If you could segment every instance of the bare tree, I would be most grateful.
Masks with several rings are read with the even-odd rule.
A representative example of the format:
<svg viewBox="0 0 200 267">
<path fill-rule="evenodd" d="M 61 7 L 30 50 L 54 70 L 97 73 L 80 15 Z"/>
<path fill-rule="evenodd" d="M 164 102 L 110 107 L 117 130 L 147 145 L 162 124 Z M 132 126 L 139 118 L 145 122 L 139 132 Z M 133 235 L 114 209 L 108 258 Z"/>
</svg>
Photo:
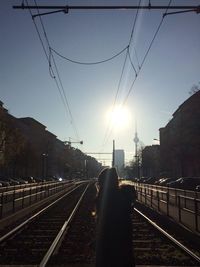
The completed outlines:
<svg viewBox="0 0 200 267">
<path fill-rule="evenodd" d="M 198 84 L 194 84 L 191 88 L 189 92 L 190 95 L 192 95 L 199 91 L 200 91 L 200 81 Z"/>
</svg>

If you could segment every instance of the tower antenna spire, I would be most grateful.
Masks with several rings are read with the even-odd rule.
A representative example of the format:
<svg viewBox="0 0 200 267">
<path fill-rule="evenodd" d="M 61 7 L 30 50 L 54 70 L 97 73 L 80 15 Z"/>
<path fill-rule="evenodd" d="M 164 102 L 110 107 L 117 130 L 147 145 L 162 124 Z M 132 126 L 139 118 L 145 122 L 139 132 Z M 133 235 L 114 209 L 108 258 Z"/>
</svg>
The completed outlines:
<svg viewBox="0 0 200 267">
<path fill-rule="evenodd" d="M 135 159 L 137 167 L 137 175 L 138 177 L 136 178 L 140 178 L 139 162 L 138 147 L 139 140 L 137 130 L 137 121 L 135 121 L 135 136 L 133 140 L 135 144 Z"/>
</svg>

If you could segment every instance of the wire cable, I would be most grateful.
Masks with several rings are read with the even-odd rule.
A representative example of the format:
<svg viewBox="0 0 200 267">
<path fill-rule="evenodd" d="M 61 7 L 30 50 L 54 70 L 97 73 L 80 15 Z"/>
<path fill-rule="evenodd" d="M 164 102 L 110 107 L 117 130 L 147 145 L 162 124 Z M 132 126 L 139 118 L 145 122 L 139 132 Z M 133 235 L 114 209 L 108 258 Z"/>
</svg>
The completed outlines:
<svg viewBox="0 0 200 267">
<path fill-rule="evenodd" d="M 132 42 L 135 31 L 137 20 L 138 20 L 139 8 L 138 8 L 136 12 L 136 13 L 132 29 L 131 33 L 128 47 L 129 57 L 130 62 L 135 72 L 136 76 L 137 76 L 135 67 L 133 63 L 131 58 L 130 51 L 131 42 Z M 140 69 L 140 66 L 136 50 L 134 45 L 133 44 L 134 53 L 135 53 L 138 66 L 138 69 Z M 141 0 L 139 0 L 138 6 L 140 7 L 141 5 Z"/>
<path fill-rule="evenodd" d="M 116 92 L 114 101 L 112 106 L 111 113 L 113 112 L 116 104 L 118 95 L 119 93 L 120 87 L 122 80 L 125 68 L 126 63 L 127 61 L 128 56 L 132 67 L 135 72 L 135 80 L 137 76 L 137 72 L 135 67 L 131 59 L 130 54 L 129 47 L 130 49 L 131 41 L 132 41 L 135 30 L 137 20 L 139 11 L 139 9 L 138 8 L 134 19 L 134 20 L 131 32 L 126 54 L 123 66 L 120 77 L 118 84 L 117 90 Z M 103 148 L 106 144 L 110 138 L 111 135 L 113 130 L 113 125 L 111 125 L 111 122 L 112 118 L 110 118 L 110 119 L 107 126 L 105 134 L 103 143 L 102 148 L 103 150 Z M 141 0 L 139 2 L 139 7 L 141 4 Z"/>
<path fill-rule="evenodd" d="M 162 18 L 151 41 L 149 46 L 143 58 L 141 65 L 140 64 L 139 69 L 137 73 L 134 66 L 132 63 L 131 57 L 130 56 L 130 52 L 128 48 L 127 52 L 129 56 L 129 59 L 133 68 L 135 72 L 135 77 L 124 100 L 122 106 L 124 106 L 130 94 L 133 89 L 134 85 L 141 70 L 151 49 L 154 42 L 161 27 L 163 23 L 165 16 L 162 16 Z M 131 40 L 132 40 L 135 27 L 138 14 L 139 9 L 138 8 L 134 22 L 134 24 L 132 30 L 130 39 L 129 44 L 130 46 Z M 172 0 L 169 0 L 168 6 L 165 12 L 165 13 L 167 12 L 169 7 L 171 4 Z M 110 137 L 110 136 L 112 132 L 112 128 L 108 136 Z M 140 1 L 139 5 L 141 4 L 141 0 Z M 107 142 L 104 142 L 105 145 Z M 107 140 L 108 141 L 108 137 Z"/>
<path fill-rule="evenodd" d="M 130 55 L 130 50 L 128 46 L 128 56 L 132 67 L 135 73 L 136 78 L 137 76 L 137 72 L 135 67 L 133 63 Z"/>
<path fill-rule="evenodd" d="M 106 59 L 94 62 L 83 62 L 74 60 L 62 55 L 63 54 L 61 54 L 54 49 L 52 48 L 50 48 L 55 54 L 64 59 L 68 61 L 76 64 L 85 65 L 95 65 L 104 63 L 112 60 L 120 55 L 129 48 L 128 47 L 127 45 L 125 48 L 124 48 L 114 55 Z"/>
<path fill-rule="evenodd" d="M 53 54 L 52 57 L 56 71 L 58 78 L 58 79 L 60 83 L 63 94 L 67 107 L 71 120 L 71 123 L 73 126 L 77 140 L 81 140 L 80 139 L 78 132 L 77 127 L 74 120 L 70 107 L 66 94 L 64 89 L 63 84 L 61 80 L 57 65 L 55 61 Z"/>
<path fill-rule="evenodd" d="M 138 70 L 137 75 L 133 81 L 125 98 L 123 102 L 123 106 L 125 104 L 130 94 L 133 89 L 133 87 L 135 83 L 136 79 L 138 76 L 144 64 L 149 53 L 156 38 L 159 32 L 164 20 L 165 16 L 162 16 L 162 18 L 155 32 L 153 37 L 147 50 L 144 56 L 141 64 L 140 67 L 139 72 Z M 168 6 L 165 12 L 166 13 L 168 11 L 169 7 L 171 4 L 172 0 L 169 0 Z"/>
<path fill-rule="evenodd" d="M 29 10 L 31 16 L 38 35 L 44 51 L 46 58 L 48 62 L 49 67 L 49 71 L 51 78 L 53 78 L 60 95 L 61 99 L 67 114 L 69 114 L 70 118 L 70 123 L 71 123 L 75 133 L 77 139 L 79 139 L 79 137 L 76 125 L 75 124 L 69 104 L 66 95 L 59 73 L 56 63 L 51 50 L 50 47 L 50 43 L 42 20 L 40 16 L 40 21 L 43 31 L 44 36 L 47 44 L 48 49 L 48 53 L 46 49 L 39 30 L 35 21 L 34 18 L 33 14 L 29 8 Z M 56 76 L 52 67 L 51 60 L 52 58 L 53 60 L 53 64 L 55 68 L 57 76 L 56 78 Z M 37 8 L 37 3 L 36 0 L 34 0 L 36 6 Z M 25 0 L 27 5 L 28 7 L 28 0 Z M 37 9 L 38 14 L 39 12 L 39 10 Z M 57 82 L 57 77 L 58 77 L 58 81 Z"/>
<path fill-rule="evenodd" d="M 111 124 L 112 118 L 112 114 L 114 110 L 116 103 L 118 94 L 119 94 L 120 87 L 122 80 L 125 68 L 128 55 L 128 53 L 127 51 L 125 58 L 122 69 L 120 77 L 118 84 L 117 90 L 115 96 L 114 101 L 112 105 L 111 111 L 111 115 L 110 117 L 107 125 L 105 134 L 101 150 L 102 150 L 104 146 L 105 146 L 109 139 L 112 132 L 113 125 Z"/>
</svg>

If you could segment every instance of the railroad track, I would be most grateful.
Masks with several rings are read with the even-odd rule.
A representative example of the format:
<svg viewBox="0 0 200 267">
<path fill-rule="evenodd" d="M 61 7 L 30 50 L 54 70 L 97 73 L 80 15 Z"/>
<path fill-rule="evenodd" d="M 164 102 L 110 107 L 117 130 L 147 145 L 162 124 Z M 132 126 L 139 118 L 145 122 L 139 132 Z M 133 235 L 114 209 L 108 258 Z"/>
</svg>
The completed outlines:
<svg viewBox="0 0 200 267">
<path fill-rule="evenodd" d="M 79 266 L 94 266 L 95 258 L 95 243 L 96 223 L 94 213 L 95 207 L 96 191 L 96 187 L 93 185 L 88 188 L 87 193 L 83 198 L 78 211 L 74 217 L 74 221 L 70 226 L 68 231 L 65 237 L 62 241 L 59 248 L 49 261 L 48 266 L 60 265 L 65 266 L 72 266 L 69 264 L 75 264 Z"/>
<path fill-rule="evenodd" d="M 49 207 L 44 209 L 5 235 L 0 238 L 0 266 L 11 265 L 34 265 L 45 266 L 50 257 L 52 253 L 56 248 L 59 243 L 60 237 L 62 237 L 62 233 L 65 231 L 63 225 L 67 226 L 70 221 L 75 213 L 83 197 L 86 192 L 88 185 L 84 184 L 74 189 L 69 192 L 58 201 L 49 205 Z"/>
<path fill-rule="evenodd" d="M 82 185 L 62 199 L 46 211 L 23 225 L 23 226 L 4 237 L 0 238 L 0 266 L 11 265 L 19 266 L 20 265 L 36 265 L 41 267 L 48 266 L 94 266 L 95 258 L 95 218 L 93 214 L 95 202 L 96 190 L 94 184 L 89 186 Z M 200 259 L 190 251 L 185 250 L 185 247 L 180 244 L 158 227 L 141 213 L 138 209 L 134 209 L 133 216 L 133 250 L 136 266 L 188 266 L 200 266 Z"/>
<path fill-rule="evenodd" d="M 155 266 L 200 266 L 200 257 L 199 257 L 172 236 L 148 218 L 141 212 L 137 209 L 134 209 L 133 218 L 133 248 L 136 266 L 138 265 L 151 266 L 151 265 Z"/>
</svg>

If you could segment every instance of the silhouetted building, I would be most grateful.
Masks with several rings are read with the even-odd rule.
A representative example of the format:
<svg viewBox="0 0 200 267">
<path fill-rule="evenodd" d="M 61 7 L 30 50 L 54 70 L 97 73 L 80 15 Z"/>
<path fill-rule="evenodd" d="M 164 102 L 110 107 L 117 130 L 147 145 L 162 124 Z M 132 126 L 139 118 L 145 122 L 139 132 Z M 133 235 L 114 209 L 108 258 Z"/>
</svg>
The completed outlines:
<svg viewBox="0 0 200 267">
<path fill-rule="evenodd" d="M 116 150 L 115 151 L 115 158 L 114 156 L 115 160 L 115 166 L 120 176 L 122 172 L 123 171 L 125 159 L 124 150 L 118 149 Z"/>
<path fill-rule="evenodd" d="M 73 172 L 85 174 L 86 170 L 86 164 L 87 156 L 82 152 L 80 150 L 67 145 L 46 129 L 46 126 L 34 119 L 29 117 L 23 118 L 17 118 L 9 114 L 8 110 L 3 107 L 3 102 L 0 101 L 0 177 L 6 177 L 10 178 L 30 176 L 41 177 L 55 176 L 65 178 L 71 178 L 70 176 Z M 87 173 L 96 177 L 99 170 L 99 164 L 95 159 L 91 158 L 87 163 Z"/>
<path fill-rule="evenodd" d="M 142 176 L 147 177 L 159 177 L 160 173 L 160 145 L 154 145 L 150 146 L 146 146 L 142 151 Z"/>
<path fill-rule="evenodd" d="M 198 91 L 189 98 L 174 112 L 173 117 L 170 121 L 165 127 L 160 129 L 160 142 L 161 164 L 162 172 L 165 176 L 172 177 L 194 177 L 196 176 L 200 177 L 200 91 Z"/>
</svg>

